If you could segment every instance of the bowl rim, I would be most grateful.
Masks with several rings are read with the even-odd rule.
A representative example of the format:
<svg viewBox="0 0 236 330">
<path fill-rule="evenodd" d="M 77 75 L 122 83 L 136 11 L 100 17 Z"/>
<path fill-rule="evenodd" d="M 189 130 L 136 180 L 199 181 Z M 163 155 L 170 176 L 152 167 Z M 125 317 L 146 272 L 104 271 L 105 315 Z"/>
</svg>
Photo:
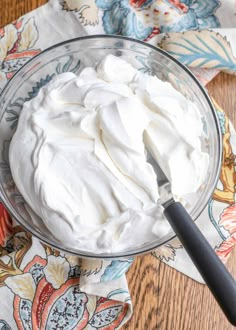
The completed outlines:
<svg viewBox="0 0 236 330">
<path fill-rule="evenodd" d="M 0 94 L 0 99 L 5 91 L 11 83 L 27 65 L 42 55 L 58 47 L 71 43 L 83 40 L 96 39 L 112 39 L 129 41 L 144 46 L 162 54 L 163 55 L 168 58 L 185 71 L 196 84 L 207 102 L 214 120 L 217 132 L 218 154 L 218 165 L 213 185 L 206 195 L 206 201 L 203 205 L 201 210 L 198 215 L 192 220 L 196 221 L 202 213 L 206 207 L 215 189 L 219 179 L 220 172 L 222 165 L 222 156 L 223 150 L 222 141 L 222 137 L 219 120 L 215 110 L 215 108 L 205 88 L 191 71 L 191 70 L 178 60 L 161 48 L 136 39 L 124 36 L 114 35 L 99 34 L 95 35 L 91 35 L 78 37 L 66 40 L 46 48 L 26 62 L 10 79 L 4 86 Z M 107 259 L 128 258 L 148 253 L 169 242 L 178 235 L 176 235 L 172 228 L 171 237 L 160 243 L 151 245 L 151 247 L 143 249 L 141 247 L 137 247 L 140 251 L 128 253 L 128 252 L 123 253 L 121 252 L 96 254 L 92 252 L 84 252 L 86 251 L 77 252 L 70 248 L 64 248 L 59 245 L 63 243 L 58 242 L 58 245 L 50 242 L 38 233 L 31 229 L 26 225 L 22 223 L 21 219 L 24 220 L 22 216 L 17 212 L 8 200 L 6 200 L 4 196 L 5 192 L 1 182 L 0 183 L 0 190 L 1 194 L 0 199 L 12 217 L 27 231 L 44 243 L 67 254 L 75 255 L 82 258 L 91 259 Z"/>
</svg>

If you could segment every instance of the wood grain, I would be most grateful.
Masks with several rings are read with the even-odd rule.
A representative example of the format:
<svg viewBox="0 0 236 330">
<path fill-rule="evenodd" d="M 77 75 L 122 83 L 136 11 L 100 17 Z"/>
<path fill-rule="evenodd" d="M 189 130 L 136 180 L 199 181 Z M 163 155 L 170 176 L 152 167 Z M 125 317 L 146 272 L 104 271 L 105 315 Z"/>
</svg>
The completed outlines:
<svg viewBox="0 0 236 330">
<path fill-rule="evenodd" d="M 198 283 L 160 262 L 150 254 L 149 255 L 137 257 L 128 274 L 128 280 L 132 299 L 134 306 L 134 314 L 130 321 L 124 326 L 123 330 L 228 330 L 235 329 L 227 321 L 211 295 L 207 287 Z M 236 118 L 235 114 L 236 106 L 236 95 L 235 91 L 236 83 L 236 76 L 231 76 L 221 73 L 208 85 L 209 92 L 227 113 L 236 127 Z M 0 27 L 9 23 L 25 13 L 47 2 L 46 0 L 0 0 Z M 228 268 L 236 279 L 236 250 L 234 250 L 227 264 Z"/>
<path fill-rule="evenodd" d="M 132 318 L 123 328 L 127 330 L 145 330 L 200 330 L 231 330 L 236 329 L 228 323 L 206 286 L 200 284 L 185 276 L 168 266 L 156 260 L 150 253 L 149 255 L 137 257 L 131 269 L 128 273 L 128 281 L 132 299 L 134 306 L 134 313 Z M 236 279 L 236 270 L 235 263 L 236 251 L 233 252 L 228 263 L 228 268 Z"/>
<path fill-rule="evenodd" d="M 0 0 L 0 26 L 3 26 L 9 23 L 18 18 L 24 14 L 46 3 L 48 1 L 46 0 Z"/>
</svg>

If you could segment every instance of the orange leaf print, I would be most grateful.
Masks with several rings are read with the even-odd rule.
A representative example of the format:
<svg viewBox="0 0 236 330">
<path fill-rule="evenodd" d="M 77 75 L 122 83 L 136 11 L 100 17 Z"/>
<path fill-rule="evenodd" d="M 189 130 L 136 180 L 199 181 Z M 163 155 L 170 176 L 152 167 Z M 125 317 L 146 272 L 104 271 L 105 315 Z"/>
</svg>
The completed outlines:
<svg viewBox="0 0 236 330">
<path fill-rule="evenodd" d="M 13 259 L 12 261 L 11 257 L 8 263 L 9 264 L 5 264 L 0 258 L 0 287 L 5 285 L 5 280 L 10 276 L 12 276 L 22 274 L 22 271 L 15 267 L 13 263 Z"/>
<path fill-rule="evenodd" d="M 58 250 L 54 249 L 47 245 L 42 243 L 43 246 L 45 250 L 47 256 L 53 255 L 55 256 L 59 256 L 60 254 L 60 252 Z"/>
<path fill-rule="evenodd" d="M 217 200 L 217 201 L 230 204 L 234 203 L 235 187 L 236 174 L 235 169 L 235 156 L 233 153 L 232 148 L 230 142 L 230 138 L 231 134 L 230 133 L 229 120 L 226 115 L 225 120 L 225 132 L 222 137 L 223 139 L 223 153 L 222 166 L 220 176 L 220 180 L 223 186 L 222 190 L 218 189 L 214 190 L 213 199 Z M 218 111 L 224 112 L 214 100 L 213 101 L 214 105 Z"/>
</svg>

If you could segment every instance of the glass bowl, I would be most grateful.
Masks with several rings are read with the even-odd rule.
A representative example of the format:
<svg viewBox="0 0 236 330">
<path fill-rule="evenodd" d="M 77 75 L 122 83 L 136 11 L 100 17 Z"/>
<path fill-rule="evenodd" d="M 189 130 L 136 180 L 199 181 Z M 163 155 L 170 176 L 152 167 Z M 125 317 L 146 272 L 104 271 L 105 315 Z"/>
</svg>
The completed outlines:
<svg viewBox="0 0 236 330">
<path fill-rule="evenodd" d="M 19 115 L 24 102 L 37 95 L 39 89 L 50 81 L 54 76 L 67 71 L 78 73 L 86 66 L 95 67 L 98 62 L 108 54 L 119 56 L 124 58 L 138 69 L 149 74 L 157 76 L 161 80 L 170 82 L 173 86 L 187 98 L 194 102 L 201 114 L 204 128 L 204 132 L 202 140 L 202 149 L 209 154 L 209 166 L 205 178 L 197 192 L 191 196 L 191 201 L 188 206 L 188 210 L 192 218 L 196 220 L 206 206 L 215 188 L 219 174 L 221 162 L 221 153 L 222 149 L 220 129 L 216 113 L 207 93 L 192 73 L 183 65 L 163 50 L 157 48 L 142 42 L 120 36 L 105 36 L 101 35 L 84 37 L 69 40 L 46 49 L 23 66 L 6 85 L 1 94 L 0 101 L 0 191 L 2 200 L 10 213 L 21 226 L 45 243 L 64 252 L 88 258 L 117 258 L 131 256 L 148 252 L 166 243 L 176 236 L 172 230 L 164 237 L 118 253 L 96 254 L 69 247 L 55 239 L 50 232 L 46 233 L 35 227 L 27 210 L 27 205 L 13 182 L 9 165 L 8 156 L 9 144 L 16 128 Z"/>
</svg>

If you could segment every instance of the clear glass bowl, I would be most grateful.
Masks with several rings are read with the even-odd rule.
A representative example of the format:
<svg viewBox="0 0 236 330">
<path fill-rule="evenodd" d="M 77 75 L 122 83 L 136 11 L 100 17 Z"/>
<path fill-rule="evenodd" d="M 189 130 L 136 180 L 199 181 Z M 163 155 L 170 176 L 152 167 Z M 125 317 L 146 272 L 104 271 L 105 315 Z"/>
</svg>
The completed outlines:
<svg viewBox="0 0 236 330">
<path fill-rule="evenodd" d="M 196 104 L 201 114 L 204 125 L 204 135 L 202 139 L 202 147 L 209 155 L 209 167 L 202 185 L 192 198 L 187 210 L 195 221 L 206 206 L 215 188 L 218 179 L 221 162 L 221 153 L 222 149 L 219 123 L 213 106 L 205 90 L 194 76 L 186 67 L 162 50 L 142 42 L 127 38 L 115 36 L 105 36 L 101 35 L 78 38 L 58 44 L 42 52 L 31 60 L 18 71 L 2 91 L 0 99 L 0 190 L 2 200 L 12 216 L 28 231 L 45 243 L 57 249 L 86 258 L 114 258 L 130 256 L 148 252 L 169 241 L 176 235 L 171 230 L 166 236 L 138 247 L 117 253 L 99 254 L 81 251 L 75 247 L 70 248 L 56 240 L 49 232 L 45 233 L 34 227 L 27 209 L 26 203 L 18 191 L 12 179 L 8 158 L 9 143 L 17 126 L 17 122 L 23 103 L 36 95 L 41 87 L 48 83 L 56 75 L 68 71 L 79 73 L 84 67 L 89 66 L 95 67 L 98 62 L 108 54 L 113 54 L 124 58 L 138 69 L 153 75 L 164 81 L 168 81 L 187 98 Z"/>
</svg>

